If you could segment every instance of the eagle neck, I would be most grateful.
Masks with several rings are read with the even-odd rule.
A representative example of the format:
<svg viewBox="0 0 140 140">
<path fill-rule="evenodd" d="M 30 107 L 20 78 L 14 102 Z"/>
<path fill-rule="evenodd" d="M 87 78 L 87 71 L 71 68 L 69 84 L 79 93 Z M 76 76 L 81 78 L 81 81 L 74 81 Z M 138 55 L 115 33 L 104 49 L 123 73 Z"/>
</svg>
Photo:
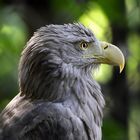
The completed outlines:
<svg viewBox="0 0 140 140">
<path fill-rule="evenodd" d="M 74 75 L 70 77 L 69 78 L 70 83 L 66 82 L 67 87 L 71 87 L 68 90 L 67 98 L 66 98 L 60 102 L 64 103 L 62 104 L 71 110 L 83 123 L 87 129 L 88 136 L 91 137 L 88 139 L 101 139 L 98 134 L 100 133 L 101 135 L 101 130 L 103 114 L 103 110 L 105 103 L 100 87 L 96 81 L 94 81 L 88 68 L 87 70 L 89 71 L 84 71 L 87 69 L 85 69 L 79 72 L 79 74 L 74 77 Z M 76 71 L 75 69 L 74 71 Z"/>
</svg>

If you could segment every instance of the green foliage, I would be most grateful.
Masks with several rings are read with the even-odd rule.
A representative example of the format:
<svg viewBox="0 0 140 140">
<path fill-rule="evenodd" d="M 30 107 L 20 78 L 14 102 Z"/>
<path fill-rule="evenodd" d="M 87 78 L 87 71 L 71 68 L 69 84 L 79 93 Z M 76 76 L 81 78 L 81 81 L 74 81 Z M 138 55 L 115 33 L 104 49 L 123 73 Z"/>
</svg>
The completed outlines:
<svg viewBox="0 0 140 140">
<path fill-rule="evenodd" d="M 111 118 L 107 118 L 106 120 L 105 118 L 103 125 L 103 130 L 102 128 L 103 132 L 103 140 L 125 140 L 127 137 L 127 130 L 125 130 L 125 128 L 120 124 L 116 121 Z"/>
<path fill-rule="evenodd" d="M 98 3 L 102 8 L 104 12 L 107 16 L 110 21 L 111 22 L 117 25 L 124 26 L 126 25 L 125 9 L 124 6 L 125 8 L 125 1 L 123 0 L 96 0 Z"/>
<path fill-rule="evenodd" d="M 132 140 L 139 140 L 140 138 L 140 123 L 139 118 L 140 114 L 140 110 L 139 107 L 140 109 L 140 104 L 135 102 L 135 104 L 134 102 L 130 108 L 129 124 L 129 139 Z"/>
<path fill-rule="evenodd" d="M 87 5 L 83 2 L 80 3 L 80 2 L 73 0 L 60 0 L 62 1 L 56 0 L 52 0 L 54 1 L 51 1 L 50 5 L 52 10 L 53 18 L 55 18 L 55 21 L 60 22 L 60 23 L 64 21 L 67 22 L 72 22 L 77 21 L 77 20 L 82 13 L 84 13 L 84 12 L 87 7 Z"/>
<path fill-rule="evenodd" d="M 0 12 L 0 54 L 0 96 L 0 108 L 7 102 L 6 99 L 17 94 L 18 89 L 17 85 L 18 87 L 17 81 L 18 81 L 17 77 L 18 73 L 17 70 L 18 68 L 17 67 L 20 55 L 20 53 L 24 45 L 25 45 L 27 33 L 26 32 L 26 27 L 25 25 L 18 14 L 11 8 L 7 7 L 9 8 L 1 9 Z"/>
<path fill-rule="evenodd" d="M 140 25 L 140 1 L 138 0 L 126 0 L 126 5 L 127 15 L 127 19 L 129 27 L 132 28 L 137 29 Z"/>
<path fill-rule="evenodd" d="M 128 81 L 130 85 L 130 89 L 134 92 L 135 90 L 135 92 L 140 90 L 140 85 L 139 87 L 140 81 L 140 75 L 139 71 L 140 61 L 140 37 L 139 35 L 135 33 L 131 33 L 128 38 L 128 44 L 130 55 L 129 54 L 128 58 L 127 73 Z"/>
<path fill-rule="evenodd" d="M 19 55 L 23 46 L 24 46 L 26 39 L 26 29 L 24 24 L 17 13 L 13 12 L 12 9 L 4 9 L 0 11 L 0 20 L 1 18 L 0 27 L 0 60 L 2 69 L 0 71 L 0 75 L 2 75 L 12 71 L 15 67 L 15 65 L 17 62 L 17 58 L 19 58 Z"/>
</svg>

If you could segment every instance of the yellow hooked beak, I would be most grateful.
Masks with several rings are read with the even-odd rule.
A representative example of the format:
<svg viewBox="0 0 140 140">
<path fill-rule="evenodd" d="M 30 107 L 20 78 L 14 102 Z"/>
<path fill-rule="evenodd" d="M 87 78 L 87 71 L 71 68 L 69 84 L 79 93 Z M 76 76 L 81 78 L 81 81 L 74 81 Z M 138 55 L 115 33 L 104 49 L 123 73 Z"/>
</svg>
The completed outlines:
<svg viewBox="0 0 140 140">
<path fill-rule="evenodd" d="M 124 68 L 125 62 L 124 56 L 120 49 L 114 45 L 110 44 L 106 42 L 99 42 L 100 50 L 98 54 L 97 51 L 95 55 L 94 53 L 94 57 L 95 57 L 97 62 L 100 63 L 114 65 L 118 65 L 120 69 L 120 74 Z"/>
</svg>

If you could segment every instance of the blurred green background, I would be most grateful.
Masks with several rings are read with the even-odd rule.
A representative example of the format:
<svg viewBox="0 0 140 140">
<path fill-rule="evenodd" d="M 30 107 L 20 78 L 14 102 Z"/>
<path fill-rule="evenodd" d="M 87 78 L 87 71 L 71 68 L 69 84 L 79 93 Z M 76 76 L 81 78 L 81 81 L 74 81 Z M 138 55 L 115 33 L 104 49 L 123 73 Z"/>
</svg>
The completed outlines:
<svg viewBox="0 0 140 140">
<path fill-rule="evenodd" d="M 9 101 L 18 93 L 18 64 L 21 52 L 29 39 L 33 34 L 36 29 L 44 25 L 53 23 L 56 24 L 60 24 L 72 22 L 81 22 L 92 30 L 100 40 L 104 40 L 112 43 L 118 46 L 124 53 L 126 61 L 126 65 L 124 70 L 120 75 L 118 68 L 104 65 L 93 74 L 95 78 L 101 85 L 106 101 L 106 107 L 104 111 L 103 136 L 103 140 L 140 140 L 140 120 L 139 122 L 140 114 L 140 1 L 138 0 L 38 0 L 1 0 L 0 3 L 0 111 L 4 108 Z"/>
</svg>

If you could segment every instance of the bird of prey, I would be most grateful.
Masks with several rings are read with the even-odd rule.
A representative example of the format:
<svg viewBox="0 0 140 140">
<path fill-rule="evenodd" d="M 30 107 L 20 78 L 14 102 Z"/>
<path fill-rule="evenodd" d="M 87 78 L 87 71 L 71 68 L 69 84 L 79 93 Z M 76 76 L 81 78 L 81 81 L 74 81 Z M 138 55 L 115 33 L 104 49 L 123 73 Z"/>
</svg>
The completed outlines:
<svg viewBox="0 0 140 140">
<path fill-rule="evenodd" d="M 121 72 L 124 67 L 124 57 L 120 49 L 113 45 L 106 42 L 99 41 L 92 32 L 83 25 L 79 23 L 72 23 L 74 24 L 54 25 L 53 24 L 42 27 L 34 33 L 33 37 L 29 40 L 25 48 L 22 53 L 19 66 L 19 86 L 20 90 L 16 97 L 7 105 L 0 115 L 0 140 L 101 140 L 102 135 L 101 128 L 102 126 L 103 110 L 105 103 L 100 87 L 96 81 L 92 77 L 91 71 L 96 69 L 101 63 L 105 64 L 118 65 Z"/>
</svg>

